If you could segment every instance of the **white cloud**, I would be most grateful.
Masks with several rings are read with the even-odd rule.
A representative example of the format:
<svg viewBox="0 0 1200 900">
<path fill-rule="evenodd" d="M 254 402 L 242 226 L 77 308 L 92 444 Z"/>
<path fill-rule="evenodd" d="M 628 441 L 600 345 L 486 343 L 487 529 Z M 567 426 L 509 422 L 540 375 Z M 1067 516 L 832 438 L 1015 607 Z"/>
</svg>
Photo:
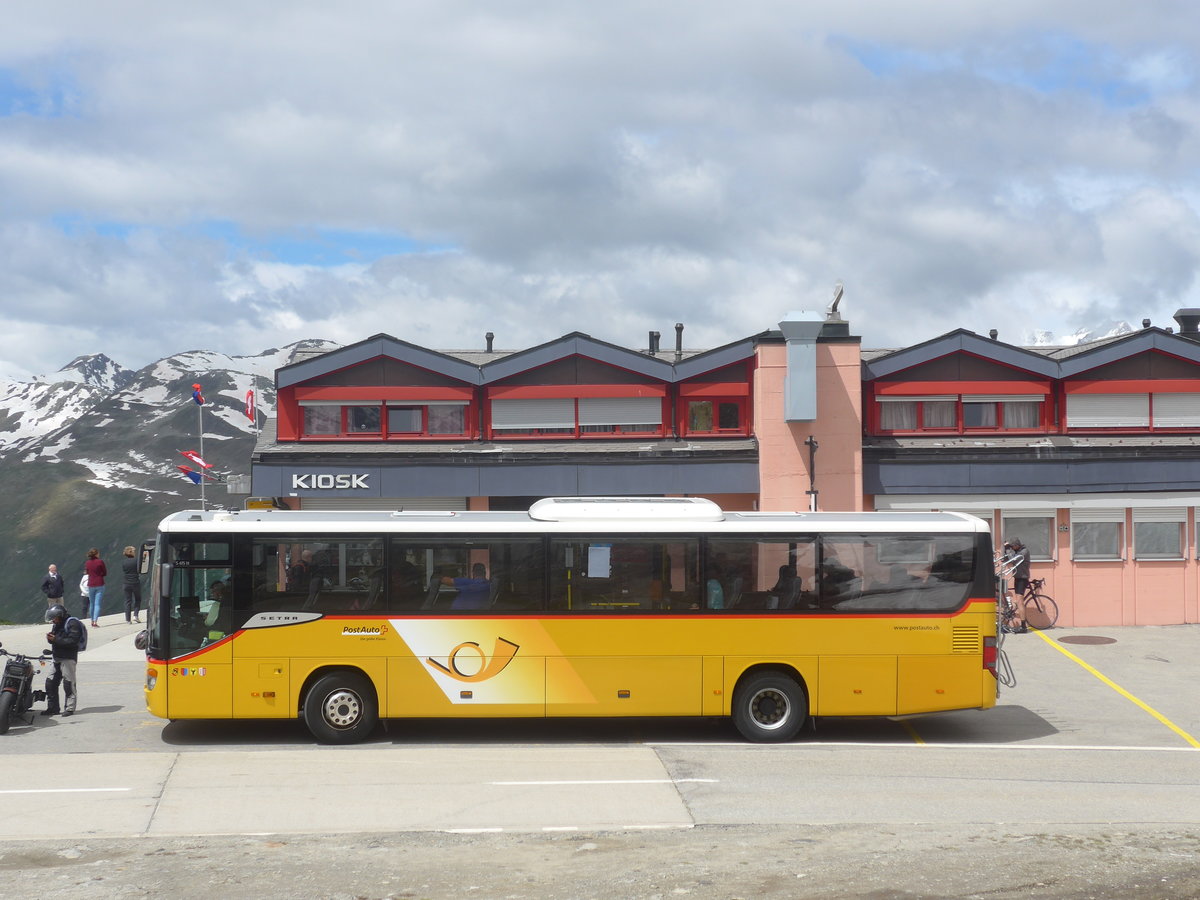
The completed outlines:
<svg viewBox="0 0 1200 900">
<path fill-rule="evenodd" d="M 999 317 L 1072 331 L 1097 319 L 1168 324 L 1174 308 L 1196 304 L 1197 173 L 1196 37 L 1176 25 L 1193 14 L 1184 2 L 938 3 L 755 4 L 518 2 L 480 8 L 451 3 L 360 3 L 353 12 L 313 0 L 265 7 L 217 1 L 180 11 L 129 0 L 100 5 L 79 1 L 24 9 L 0 30 L 0 71 L 24 92 L 22 103 L 0 101 L 0 375 L 52 371 L 81 353 L 102 352 L 131 367 L 189 347 L 247 354 L 309 336 L 349 343 L 380 331 L 437 347 L 482 346 L 484 331 L 495 331 L 498 346 L 517 349 L 576 329 L 628 346 L 684 321 L 688 346 L 710 346 L 773 327 L 787 309 L 824 307 L 836 279 L 847 283 L 842 311 L 868 346 L 893 346 Z M 308 258 L 287 243 L 300 233 L 323 234 L 325 258 Z M 355 234 L 413 241 L 413 253 L 382 252 Z"/>
</svg>

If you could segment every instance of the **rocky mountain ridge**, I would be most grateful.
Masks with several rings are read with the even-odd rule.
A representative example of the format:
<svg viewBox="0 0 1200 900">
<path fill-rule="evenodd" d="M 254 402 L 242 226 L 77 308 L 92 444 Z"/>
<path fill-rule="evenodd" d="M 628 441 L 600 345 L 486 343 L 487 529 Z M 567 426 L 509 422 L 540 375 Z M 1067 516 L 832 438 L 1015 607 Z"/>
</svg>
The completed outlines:
<svg viewBox="0 0 1200 900">
<path fill-rule="evenodd" d="M 103 354 L 79 357 L 55 373 L 28 381 L 0 381 L 0 493 L 4 515 L 0 516 L 0 620 L 35 622 L 46 607 L 39 588 L 47 563 L 57 564 L 69 586 L 69 603 L 88 548 L 98 548 L 111 571 L 120 572 L 121 548 L 151 538 L 161 517 L 199 501 L 199 490 L 175 467 L 189 462 L 178 451 L 201 449 L 200 432 L 203 425 L 203 457 L 221 472 L 247 475 L 256 426 L 244 414 L 247 390 L 255 390 L 259 424 L 274 405 L 274 372 L 298 352 L 333 349 L 331 342 L 306 340 L 248 357 L 196 350 L 172 355 L 137 370 L 125 369 Z M 121 608 L 120 575 L 110 576 L 104 606 L 107 613 Z M 209 484 L 206 499 L 218 505 L 232 501 L 224 486 Z M 193 383 L 201 384 L 206 403 L 201 407 L 192 401 Z"/>
</svg>

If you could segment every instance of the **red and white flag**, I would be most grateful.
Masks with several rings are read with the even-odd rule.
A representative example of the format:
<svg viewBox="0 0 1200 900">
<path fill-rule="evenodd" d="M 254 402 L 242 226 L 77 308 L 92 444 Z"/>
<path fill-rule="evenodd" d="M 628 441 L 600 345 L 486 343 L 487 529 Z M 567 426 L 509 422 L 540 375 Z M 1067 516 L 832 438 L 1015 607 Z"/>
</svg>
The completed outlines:
<svg viewBox="0 0 1200 900">
<path fill-rule="evenodd" d="M 179 450 L 180 454 L 187 458 L 200 467 L 205 469 L 212 468 L 212 464 L 206 462 L 199 454 L 194 451 L 187 451 Z"/>
<path fill-rule="evenodd" d="M 245 408 L 244 412 L 247 418 L 252 422 L 256 420 L 255 397 L 253 389 L 247 391 L 245 399 Z"/>
</svg>

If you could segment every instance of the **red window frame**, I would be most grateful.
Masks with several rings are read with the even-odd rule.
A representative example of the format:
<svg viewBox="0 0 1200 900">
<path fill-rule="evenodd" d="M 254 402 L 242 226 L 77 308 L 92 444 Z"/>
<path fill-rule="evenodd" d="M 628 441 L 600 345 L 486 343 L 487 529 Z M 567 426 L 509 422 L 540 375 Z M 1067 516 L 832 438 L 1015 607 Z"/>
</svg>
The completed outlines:
<svg viewBox="0 0 1200 900">
<path fill-rule="evenodd" d="M 471 428 L 473 403 L 463 405 L 464 430 L 459 433 L 430 433 L 429 428 L 429 404 L 399 400 L 390 400 L 377 405 L 349 404 L 339 406 L 325 405 L 318 407 L 301 404 L 300 437 L 301 441 L 364 441 L 369 442 L 470 439 L 473 435 Z M 388 406 L 421 408 L 421 431 L 391 431 L 388 427 Z M 314 408 L 338 409 L 338 432 L 308 433 L 307 428 L 307 409 Z M 380 429 L 376 431 L 354 431 L 349 428 L 350 409 L 376 408 L 380 414 Z"/>
<path fill-rule="evenodd" d="M 718 396 L 692 395 L 680 397 L 680 431 L 682 435 L 702 437 L 749 436 L 749 407 L 748 396 Z M 691 407 L 692 403 L 711 403 L 713 407 L 713 426 L 709 429 L 693 429 L 691 425 Z M 731 428 L 720 428 L 720 408 L 722 404 L 733 405 L 737 408 L 738 426 Z"/>
<path fill-rule="evenodd" d="M 573 398 L 574 424 L 571 429 L 531 429 L 524 431 L 506 428 L 495 428 L 490 419 L 490 408 L 486 432 L 490 440 L 600 440 L 616 438 L 643 439 L 650 437 L 663 437 L 668 433 L 664 415 L 658 426 L 624 426 L 617 424 L 611 425 L 611 430 L 583 432 L 583 428 L 596 428 L 605 426 L 581 425 L 579 421 L 579 397 Z M 551 397 L 531 397 L 530 399 L 562 399 Z M 502 397 L 493 399 L 507 399 Z"/>
</svg>

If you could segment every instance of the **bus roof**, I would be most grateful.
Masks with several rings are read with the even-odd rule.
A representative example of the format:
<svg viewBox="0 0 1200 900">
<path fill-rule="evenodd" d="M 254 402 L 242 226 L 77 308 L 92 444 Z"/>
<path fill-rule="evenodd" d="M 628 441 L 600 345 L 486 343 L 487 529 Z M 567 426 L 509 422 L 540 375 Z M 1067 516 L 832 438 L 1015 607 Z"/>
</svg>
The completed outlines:
<svg viewBox="0 0 1200 900">
<path fill-rule="evenodd" d="M 723 511 L 709 500 L 687 506 L 653 501 L 697 500 L 701 498 L 569 498 L 570 504 L 552 497 L 559 505 L 548 507 L 540 500 L 527 512 L 398 510 L 394 511 L 319 511 L 260 509 L 233 511 L 182 511 L 163 519 L 158 530 L 164 533 L 193 533 L 221 531 L 244 533 L 332 534 L 341 533 L 439 533 L 473 532 L 496 534 L 519 534 L 601 532 L 614 533 L 747 533 L 800 532 L 985 533 L 991 530 L 985 521 L 966 514 L 954 512 L 849 512 Z"/>
</svg>

